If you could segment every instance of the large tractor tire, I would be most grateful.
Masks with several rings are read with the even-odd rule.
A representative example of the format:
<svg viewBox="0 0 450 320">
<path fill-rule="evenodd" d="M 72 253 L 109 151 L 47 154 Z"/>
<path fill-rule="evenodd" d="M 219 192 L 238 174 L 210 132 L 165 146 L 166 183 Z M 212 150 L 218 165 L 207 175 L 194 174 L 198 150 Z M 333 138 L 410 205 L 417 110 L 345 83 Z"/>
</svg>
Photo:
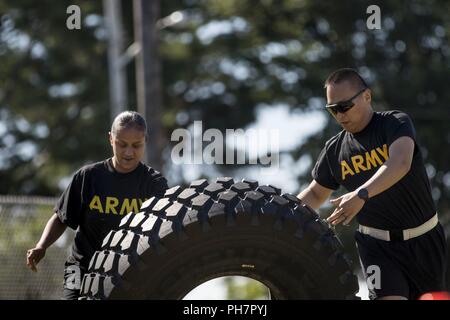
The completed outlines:
<svg viewBox="0 0 450 320">
<path fill-rule="evenodd" d="M 110 232 L 104 240 L 101 251 L 95 253 L 82 283 L 81 294 L 84 299 L 181 299 L 193 289 L 206 281 L 223 276 L 239 275 L 255 279 L 266 285 L 275 299 L 354 299 L 358 289 L 357 279 L 336 235 L 315 211 L 290 194 L 281 194 L 281 189 L 271 186 L 259 186 L 257 181 L 244 179 L 236 184 L 232 178 L 218 178 L 216 182 L 210 184 L 205 180 L 193 181 L 189 188 L 174 187 L 168 190 L 163 199 L 151 198 L 143 204 L 138 214 L 129 214 L 122 219 L 119 229 Z"/>
</svg>

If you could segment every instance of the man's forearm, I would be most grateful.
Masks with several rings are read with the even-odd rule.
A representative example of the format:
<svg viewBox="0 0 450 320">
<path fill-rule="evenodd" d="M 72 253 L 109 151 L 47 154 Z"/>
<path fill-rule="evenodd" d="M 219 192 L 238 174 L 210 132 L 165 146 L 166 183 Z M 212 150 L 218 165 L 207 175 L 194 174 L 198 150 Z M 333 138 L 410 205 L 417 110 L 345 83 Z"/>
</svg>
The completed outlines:
<svg viewBox="0 0 450 320">
<path fill-rule="evenodd" d="M 306 204 L 312 208 L 312 209 L 316 210 L 320 207 L 323 202 L 322 200 L 317 198 L 317 197 L 314 193 L 310 188 L 306 188 L 296 197 L 299 198 L 302 202 L 302 203 Z"/>
<path fill-rule="evenodd" d="M 392 158 L 387 160 L 367 182 L 363 184 L 360 188 L 364 188 L 368 190 L 369 198 L 373 197 L 383 192 L 388 189 L 404 177 L 410 170 L 410 166 L 404 163 L 399 161 L 394 161 Z"/>
<path fill-rule="evenodd" d="M 66 225 L 61 222 L 56 214 L 54 214 L 48 221 L 40 239 L 36 246 L 41 248 L 46 249 L 56 241 L 62 234 L 65 230 L 66 229 Z"/>
</svg>

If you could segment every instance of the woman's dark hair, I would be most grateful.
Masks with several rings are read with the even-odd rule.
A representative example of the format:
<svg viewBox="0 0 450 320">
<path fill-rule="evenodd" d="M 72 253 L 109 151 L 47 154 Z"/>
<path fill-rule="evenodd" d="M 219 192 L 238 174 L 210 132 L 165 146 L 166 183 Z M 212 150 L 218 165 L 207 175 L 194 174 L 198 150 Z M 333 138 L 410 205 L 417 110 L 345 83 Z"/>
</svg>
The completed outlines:
<svg viewBox="0 0 450 320">
<path fill-rule="evenodd" d="M 114 135 L 120 130 L 124 129 L 133 128 L 143 131 L 147 136 L 147 125 L 145 120 L 138 112 L 132 111 L 124 111 L 115 117 L 111 127 L 111 134 Z"/>
</svg>

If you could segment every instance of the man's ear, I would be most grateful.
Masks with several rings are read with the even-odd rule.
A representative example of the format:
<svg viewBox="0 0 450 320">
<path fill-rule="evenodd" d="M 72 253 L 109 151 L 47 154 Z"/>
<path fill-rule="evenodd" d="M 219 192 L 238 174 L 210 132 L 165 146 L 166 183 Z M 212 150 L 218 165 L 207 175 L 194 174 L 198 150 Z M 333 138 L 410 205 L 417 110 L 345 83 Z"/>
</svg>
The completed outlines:
<svg viewBox="0 0 450 320">
<path fill-rule="evenodd" d="M 368 89 L 364 92 L 364 98 L 366 102 L 370 103 L 371 101 L 371 91 L 372 90 Z"/>
</svg>

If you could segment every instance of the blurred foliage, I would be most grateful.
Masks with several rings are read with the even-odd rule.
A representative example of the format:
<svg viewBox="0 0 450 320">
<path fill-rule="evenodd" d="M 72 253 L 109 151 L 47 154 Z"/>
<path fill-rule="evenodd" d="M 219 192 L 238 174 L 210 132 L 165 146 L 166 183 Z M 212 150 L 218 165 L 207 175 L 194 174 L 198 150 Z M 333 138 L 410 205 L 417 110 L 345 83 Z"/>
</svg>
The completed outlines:
<svg viewBox="0 0 450 320">
<path fill-rule="evenodd" d="M 227 300 L 264 300 L 268 299 L 269 295 L 269 290 L 265 285 L 258 281 L 250 278 L 244 277 L 224 277 L 223 280 L 226 286 L 227 290 Z"/>
</svg>

